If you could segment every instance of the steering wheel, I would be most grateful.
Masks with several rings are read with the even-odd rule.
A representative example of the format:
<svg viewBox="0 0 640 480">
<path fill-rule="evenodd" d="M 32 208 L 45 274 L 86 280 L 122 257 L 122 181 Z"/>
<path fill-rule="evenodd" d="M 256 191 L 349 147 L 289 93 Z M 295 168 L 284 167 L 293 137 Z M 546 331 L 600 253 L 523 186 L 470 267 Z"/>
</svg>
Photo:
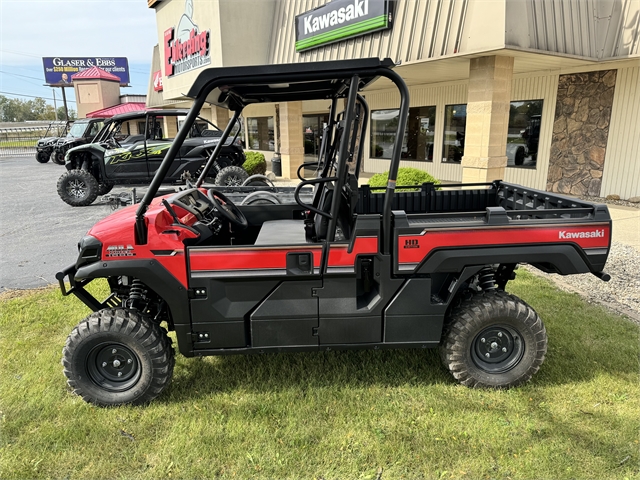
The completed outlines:
<svg viewBox="0 0 640 480">
<path fill-rule="evenodd" d="M 107 144 L 110 144 L 117 148 L 122 148 L 122 146 L 117 139 L 113 136 L 109 138 L 106 141 Z"/>
<path fill-rule="evenodd" d="M 248 227 L 248 222 L 241 210 L 222 193 L 212 188 L 208 190 L 207 195 L 208 199 L 212 202 L 214 209 L 221 214 L 220 215 L 239 228 L 244 229 Z"/>
</svg>

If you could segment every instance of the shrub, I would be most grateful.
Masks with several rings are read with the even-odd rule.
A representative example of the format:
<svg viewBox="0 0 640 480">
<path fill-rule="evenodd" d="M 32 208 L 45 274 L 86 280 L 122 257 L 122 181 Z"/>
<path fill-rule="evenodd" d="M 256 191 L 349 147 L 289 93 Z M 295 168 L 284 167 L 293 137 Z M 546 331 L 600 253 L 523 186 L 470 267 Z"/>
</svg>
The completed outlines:
<svg viewBox="0 0 640 480">
<path fill-rule="evenodd" d="M 374 151 L 374 157 L 382 157 L 383 153 L 383 147 L 378 144 L 375 144 L 373 149 Z"/>
<path fill-rule="evenodd" d="M 242 166 L 245 171 L 250 175 L 260 174 L 264 175 L 267 169 L 267 165 L 264 154 L 258 152 L 246 151 L 245 153 L 246 159 Z"/>
<path fill-rule="evenodd" d="M 398 187 L 404 186 L 421 185 L 424 183 L 431 183 L 438 184 L 441 182 L 425 171 L 409 167 L 403 167 L 398 169 L 397 182 Z M 375 174 L 370 179 L 368 183 L 370 187 L 386 187 L 388 182 L 388 176 L 389 172 Z M 415 189 L 399 189 L 396 191 L 411 191 Z"/>
</svg>

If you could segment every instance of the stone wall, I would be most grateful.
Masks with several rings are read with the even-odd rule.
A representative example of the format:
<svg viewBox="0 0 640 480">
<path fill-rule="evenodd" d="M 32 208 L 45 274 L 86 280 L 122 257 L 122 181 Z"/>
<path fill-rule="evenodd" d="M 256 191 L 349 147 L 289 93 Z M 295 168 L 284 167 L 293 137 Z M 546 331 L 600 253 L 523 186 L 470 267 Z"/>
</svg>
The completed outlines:
<svg viewBox="0 0 640 480">
<path fill-rule="evenodd" d="M 559 76 L 559 80 L 547 183 L 547 191 L 576 195 L 600 196 L 600 192 L 616 78 L 616 70 L 600 71 Z"/>
</svg>

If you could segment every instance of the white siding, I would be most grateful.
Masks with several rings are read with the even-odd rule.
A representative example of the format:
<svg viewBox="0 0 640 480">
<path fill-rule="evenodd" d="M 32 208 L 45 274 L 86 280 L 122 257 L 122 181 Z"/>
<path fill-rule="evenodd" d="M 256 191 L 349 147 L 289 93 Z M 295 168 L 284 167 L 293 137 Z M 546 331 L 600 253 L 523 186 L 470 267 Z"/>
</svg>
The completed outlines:
<svg viewBox="0 0 640 480">
<path fill-rule="evenodd" d="M 288 0 L 278 2 L 275 11 L 269 54 L 270 63 L 292 63 L 368 57 L 391 58 L 402 63 L 457 55 L 480 49 L 491 50 L 504 47 L 505 6 L 504 1 L 469 2 L 469 0 L 396 0 L 393 15 L 393 25 L 391 29 L 346 40 L 299 53 L 295 52 L 295 16 L 325 4 L 328 0 Z"/>
<path fill-rule="evenodd" d="M 601 196 L 612 194 L 617 194 L 624 199 L 640 195 L 640 70 L 639 66 L 618 69 L 604 166 Z"/>
<path fill-rule="evenodd" d="M 504 180 L 533 188 L 545 190 L 546 188 L 548 170 L 557 94 L 558 74 L 542 76 L 517 76 L 512 82 L 511 101 L 535 100 L 542 99 L 544 102 L 541 123 L 540 141 L 538 151 L 537 164 L 535 169 L 525 168 L 507 167 Z"/>
</svg>

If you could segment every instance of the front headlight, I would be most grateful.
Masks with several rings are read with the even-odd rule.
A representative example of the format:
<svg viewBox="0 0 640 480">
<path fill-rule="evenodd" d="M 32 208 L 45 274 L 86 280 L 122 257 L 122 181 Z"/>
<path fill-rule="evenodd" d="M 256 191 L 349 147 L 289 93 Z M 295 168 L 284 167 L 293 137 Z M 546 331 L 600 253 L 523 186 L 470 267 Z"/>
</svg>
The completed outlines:
<svg viewBox="0 0 640 480">
<path fill-rule="evenodd" d="M 87 235 L 81 239 L 81 240 L 78 244 L 79 255 L 76 264 L 76 269 L 78 269 L 82 266 L 99 261 L 101 258 L 102 243 L 93 236 Z"/>
</svg>

